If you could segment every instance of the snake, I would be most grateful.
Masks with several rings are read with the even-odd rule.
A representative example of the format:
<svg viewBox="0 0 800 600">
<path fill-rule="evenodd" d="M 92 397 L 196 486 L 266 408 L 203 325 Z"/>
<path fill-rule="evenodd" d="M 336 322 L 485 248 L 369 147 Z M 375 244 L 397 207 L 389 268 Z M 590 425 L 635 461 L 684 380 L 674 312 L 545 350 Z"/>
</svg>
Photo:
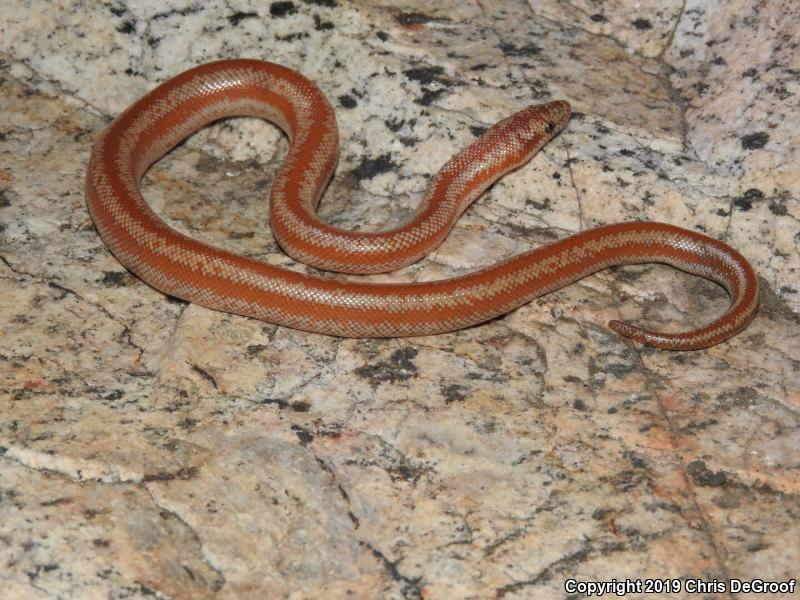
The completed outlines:
<svg viewBox="0 0 800 600">
<path fill-rule="evenodd" d="M 337 166 L 339 141 L 335 112 L 320 88 L 297 72 L 277 64 L 251 59 L 228 59 L 195 66 L 158 85 L 119 115 L 100 134 L 91 151 L 85 182 L 87 207 L 100 238 L 119 262 L 143 281 L 167 295 L 219 311 L 243 315 L 285 327 L 334 336 L 359 338 L 423 336 L 455 331 L 489 321 L 542 296 L 611 266 L 659 262 L 717 283 L 729 293 L 729 307 L 709 324 L 679 333 L 656 332 L 616 319 L 607 324 L 612 331 L 645 345 L 668 350 L 697 350 L 723 342 L 748 327 L 758 309 L 758 280 L 749 262 L 731 246 L 699 232 L 668 224 L 646 221 L 613 223 L 586 230 L 459 276 L 432 281 L 386 282 L 329 273 L 360 274 L 391 272 L 420 260 L 440 244 L 469 205 L 502 176 L 526 163 L 571 120 L 571 104 L 560 100 L 527 107 L 493 125 L 465 149 L 452 156 L 431 179 L 417 208 L 406 222 L 384 231 L 352 231 L 330 225 L 317 216 L 317 206 Z M 290 146 L 271 186 L 269 201 L 270 224 L 278 244 L 290 257 L 312 267 L 304 271 L 277 266 L 204 243 L 176 230 L 155 213 L 140 193 L 141 180 L 151 166 L 192 133 L 217 120 L 239 116 L 258 117 L 272 122 L 286 133 Z"/>
</svg>

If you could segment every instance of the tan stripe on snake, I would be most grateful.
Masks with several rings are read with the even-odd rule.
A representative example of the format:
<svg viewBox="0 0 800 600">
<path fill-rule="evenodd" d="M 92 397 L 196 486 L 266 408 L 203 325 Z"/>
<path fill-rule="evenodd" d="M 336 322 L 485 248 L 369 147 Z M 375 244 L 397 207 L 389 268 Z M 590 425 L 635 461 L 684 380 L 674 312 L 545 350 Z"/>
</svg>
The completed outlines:
<svg viewBox="0 0 800 600">
<path fill-rule="evenodd" d="M 87 204 L 100 236 L 119 261 L 149 284 L 165 293 L 217 310 L 244 315 L 298 329 L 346 337 L 416 336 L 451 331 L 481 323 L 609 266 L 653 262 L 664 263 L 721 284 L 731 296 L 728 311 L 707 326 L 683 333 L 657 333 L 615 320 L 608 324 L 618 334 L 663 349 L 699 349 L 722 342 L 743 330 L 755 316 L 758 303 L 758 282 L 748 262 L 734 248 L 702 234 L 666 224 L 639 222 L 614 224 L 586 231 L 463 276 L 432 282 L 393 284 L 368 283 L 298 273 L 212 247 L 177 232 L 158 217 L 143 199 L 138 186 L 145 171 L 182 139 L 208 123 L 224 117 L 245 115 L 263 117 L 279 125 L 291 139 L 289 152 L 273 184 L 270 202 L 272 228 L 283 250 L 296 259 L 321 269 L 353 273 L 372 273 L 393 270 L 415 262 L 435 248 L 444 239 L 462 212 L 492 183 L 511 170 L 521 166 L 566 125 L 572 111 L 564 101 L 529 107 L 494 125 L 473 144 L 450 159 L 434 177 L 416 214 L 406 223 L 390 231 L 370 233 L 350 232 L 323 223 L 314 212 L 337 163 L 338 135 L 333 110 L 319 89 L 300 74 L 275 64 L 250 60 L 226 60 L 193 68 L 157 87 L 118 117 L 101 136 L 92 153 L 86 177 Z"/>
</svg>

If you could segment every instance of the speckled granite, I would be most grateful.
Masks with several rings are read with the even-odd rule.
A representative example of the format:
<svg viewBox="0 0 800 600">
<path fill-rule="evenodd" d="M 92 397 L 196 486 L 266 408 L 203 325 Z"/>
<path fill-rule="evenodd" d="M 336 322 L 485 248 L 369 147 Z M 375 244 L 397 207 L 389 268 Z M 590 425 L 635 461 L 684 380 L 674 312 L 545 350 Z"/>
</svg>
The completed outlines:
<svg viewBox="0 0 800 600">
<path fill-rule="evenodd" d="M 260 2 L 33 2 L 0 4 L 0 582 L 4 598 L 568 598 L 563 581 L 621 578 L 790 579 L 800 563 L 800 345 L 798 94 L 800 11 L 793 0 L 629 2 L 409 2 L 324 0 Z M 751 259 L 763 283 L 762 311 L 747 332 L 702 353 L 672 353 L 641 348 L 611 334 L 602 324 L 620 316 L 667 329 L 705 322 L 725 307 L 726 295 L 711 284 L 661 266 L 629 267 L 599 274 L 485 325 L 449 335 L 401 340 L 342 340 L 288 330 L 167 299 L 123 270 L 100 243 L 85 209 L 82 180 L 91 142 L 111 117 L 154 84 L 196 63 L 225 56 L 259 57 L 292 66 L 318 82 L 337 107 L 343 145 L 337 175 L 320 209 L 329 221 L 348 227 L 383 227 L 409 214 L 434 170 L 488 125 L 530 102 L 563 97 L 578 111 L 567 129 L 529 165 L 504 179 L 471 208 L 435 256 L 386 279 L 432 279 L 455 274 L 588 227 L 627 219 L 660 219 L 727 240 Z M 271 240 L 265 209 L 268 186 L 287 145 L 272 126 L 239 119 L 208 128 L 160 162 L 146 178 L 146 198 L 175 226 L 207 241 L 276 263 L 290 264 Z"/>
</svg>

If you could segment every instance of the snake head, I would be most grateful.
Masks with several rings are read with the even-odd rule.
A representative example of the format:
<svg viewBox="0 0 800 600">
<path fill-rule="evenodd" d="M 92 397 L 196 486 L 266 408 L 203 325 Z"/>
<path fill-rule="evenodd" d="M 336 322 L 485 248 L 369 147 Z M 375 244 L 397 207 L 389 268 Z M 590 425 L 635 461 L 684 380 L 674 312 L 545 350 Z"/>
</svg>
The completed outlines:
<svg viewBox="0 0 800 600">
<path fill-rule="evenodd" d="M 548 141 L 562 130 L 568 122 L 572 113 L 570 104 L 562 99 L 544 104 L 532 105 L 513 115 L 509 119 L 516 134 L 518 141 L 522 143 L 527 153 L 534 154 Z"/>
<path fill-rule="evenodd" d="M 532 105 L 512 115 L 492 126 L 475 146 L 476 150 L 480 147 L 488 151 L 493 155 L 499 152 L 503 155 L 506 170 L 520 166 L 528 161 L 569 122 L 572 110 L 568 102 L 560 100 L 538 105 Z"/>
</svg>

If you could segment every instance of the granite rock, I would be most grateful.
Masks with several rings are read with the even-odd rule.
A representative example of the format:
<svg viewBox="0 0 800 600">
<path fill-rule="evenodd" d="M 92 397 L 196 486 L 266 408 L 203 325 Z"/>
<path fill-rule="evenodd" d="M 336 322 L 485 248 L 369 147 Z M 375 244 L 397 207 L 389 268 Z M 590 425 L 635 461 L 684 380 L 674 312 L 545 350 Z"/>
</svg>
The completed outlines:
<svg viewBox="0 0 800 600">
<path fill-rule="evenodd" d="M 800 562 L 800 338 L 798 98 L 798 7 L 793 1 L 628 2 L 444 2 L 361 0 L 162 2 L 33 1 L 0 4 L 0 573 L 5 598 L 565 598 L 564 582 L 648 578 L 789 580 Z M 419 264 L 374 280 L 427 280 L 453 276 L 592 226 L 637 218 L 669 222 L 725 240 L 751 259 L 763 285 L 759 316 L 745 332 L 709 350 L 679 354 L 644 348 L 613 335 L 604 324 L 617 317 L 672 330 L 706 322 L 727 306 L 723 289 L 659 264 L 611 269 L 540 299 L 498 320 L 453 334 L 397 340 L 344 340 L 294 331 L 168 299 L 126 271 L 100 242 L 84 205 L 83 178 L 92 142 L 110 119 L 152 86 L 195 64 L 234 55 L 281 62 L 317 81 L 336 107 L 342 142 L 340 163 L 319 211 L 332 224 L 360 229 L 385 228 L 409 215 L 436 169 L 492 123 L 527 104 L 563 97 L 577 111 L 568 128 L 528 165 L 502 179 L 468 210 L 444 245 Z M 155 165 L 145 177 L 144 194 L 156 211 L 181 231 L 236 252 L 302 270 L 280 252 L 270 233 L 265 198 L 288 143 L 273 125 L 238 118 L 206 128 Z"/>
</svg>

